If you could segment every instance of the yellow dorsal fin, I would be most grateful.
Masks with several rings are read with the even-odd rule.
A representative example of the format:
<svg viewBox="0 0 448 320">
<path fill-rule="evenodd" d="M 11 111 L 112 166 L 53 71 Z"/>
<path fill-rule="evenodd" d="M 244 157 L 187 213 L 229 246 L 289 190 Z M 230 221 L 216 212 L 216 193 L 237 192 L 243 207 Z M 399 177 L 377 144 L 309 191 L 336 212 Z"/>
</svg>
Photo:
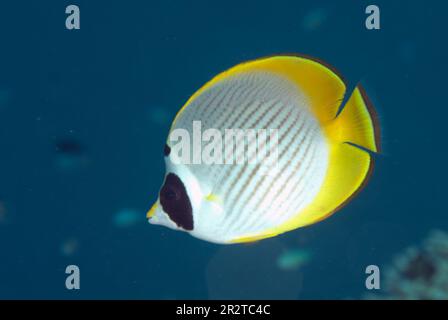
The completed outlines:
<svg viewBox="0 0 448 320">
<path fill-rule="evenodd" d="M 256 71 L 270 72 L 288 78 L 291 82 L 295 83 L 306 96 L 311 98 L 311 108 L 314 113 L 321 123 L 327 123 L 335 118 L 339 107 L 344 97 L 346 87 L 341 77 L 331 67 L 316 59 L 298 55 L 296 56 L 274 56 L 255 60 L 239 64 L 219 74 L 209 81 L 193 94 L 179 111 L 173 121 L 172 128 L 174 128 L 179 115 L 202 93 L 219 82 L 229 77 L 238 75 L 240 73 Z"/>
</svg>

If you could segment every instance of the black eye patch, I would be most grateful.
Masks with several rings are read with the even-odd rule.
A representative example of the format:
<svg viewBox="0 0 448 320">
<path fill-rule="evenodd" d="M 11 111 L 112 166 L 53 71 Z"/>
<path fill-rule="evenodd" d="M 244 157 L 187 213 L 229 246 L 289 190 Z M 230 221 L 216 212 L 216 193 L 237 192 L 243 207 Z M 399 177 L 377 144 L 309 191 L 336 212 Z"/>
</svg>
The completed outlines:
<svg viewBox="0 0 448 320">
<path fill-rule="evenodd" d="M 193 230 L 193 224 L 192 207 L 184 185 L 180 178 L 173 173 L 169 173 L 166 178 L 165 182 L 160 191 L 159 198 L 163 209 L 174 223 L 179 227 L 189 231 Z"/>
<path fill-rule="evenodd" d="M 166 144 L 165 143 L 164 151 L 164 155 L 165 157 L 169 155 L 171 151 L 171 148 Z"/>
</svg>

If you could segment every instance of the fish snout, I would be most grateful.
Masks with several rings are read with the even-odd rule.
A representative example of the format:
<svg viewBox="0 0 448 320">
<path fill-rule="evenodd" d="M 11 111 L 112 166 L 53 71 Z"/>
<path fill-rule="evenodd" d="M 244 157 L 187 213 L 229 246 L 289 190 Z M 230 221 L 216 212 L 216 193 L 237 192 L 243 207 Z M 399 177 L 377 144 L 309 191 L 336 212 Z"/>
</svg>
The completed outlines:
<svg viewBox="0 0 448 320">
<path fill-rule="evenodd" d="M 148 220 L 149 221 L 153 219 L 159 206 L 158 202 L 159 201 L 155 202 L 149 211 L 147 212 L 146 217 Z"/>
</svg>

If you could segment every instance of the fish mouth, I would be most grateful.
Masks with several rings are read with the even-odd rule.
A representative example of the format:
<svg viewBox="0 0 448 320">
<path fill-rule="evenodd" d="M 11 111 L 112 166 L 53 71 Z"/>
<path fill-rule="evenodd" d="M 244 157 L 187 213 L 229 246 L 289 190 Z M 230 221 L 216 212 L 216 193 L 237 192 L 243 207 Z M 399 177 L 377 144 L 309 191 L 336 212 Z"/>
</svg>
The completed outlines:
<svg viewBox="0 0 448 320">
<path fill-rule="evenodd" d="M 162 226 L 167 227 L 174 230 L 181 230 L 174 222 L 170 220 L 169 216 L 167 214 L 160 210 L 155 210 L 155 213 L 154 213 L 147 219 L 149 224 L 154 225 L 158 225 Z M 149 212 L 148 215 L 146 216 L 149 216 Z"/>
<path fill-rule="evenodd" d="M 147 213 L 146 215 L 146 219 L 147 217 L 148 221 L 152 219 L 151 218 L 155 215 L 156 210 L 158 207 L 158 203 L 156 202 Z"/>
<path fill-rule="evenodd" d="M 176 222 L 174 222 L 166 212 L 165 213 L 158 199 L 153 205 L 149 211 L 147 212 L 146 217 L 149 224 L 154 225 L 159 225 L 167 227 L 174 230 L 190 231 L 185 229 L 178 226 Z"/>
</svg>

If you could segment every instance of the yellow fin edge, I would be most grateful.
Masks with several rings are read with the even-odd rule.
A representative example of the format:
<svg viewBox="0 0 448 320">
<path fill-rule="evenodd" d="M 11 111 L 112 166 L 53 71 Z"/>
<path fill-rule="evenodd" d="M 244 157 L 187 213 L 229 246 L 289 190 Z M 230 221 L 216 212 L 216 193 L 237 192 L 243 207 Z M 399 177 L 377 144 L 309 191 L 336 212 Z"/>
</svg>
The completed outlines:
<svg viewBox="0 0 448 320">
<path fill-rule="evenodd" d="M 313 58 L 299 55 L 282 55 L 278 56 L 272 56 L 241 63 L 217 75 L 205 84 L 191 96 L 178 112 L 174 119 L 171 129 L 175 127 L 176 121 L 189 105 L 193 101 L 206 90 L 228 77 L 234 76 L 240 73 L 252 71 L 256 71 L 271 72 L 285 77 L 297 85 L 308 97 L 312 97 L 311 106 L 313 111 L 321 122 L 326 122 L 331 120 L 335 117 L 345 92 L 345 84 L 340 76 L 326 64 Z M 325 87 L 325 91 L 321 90 Z"/>
</svg>

